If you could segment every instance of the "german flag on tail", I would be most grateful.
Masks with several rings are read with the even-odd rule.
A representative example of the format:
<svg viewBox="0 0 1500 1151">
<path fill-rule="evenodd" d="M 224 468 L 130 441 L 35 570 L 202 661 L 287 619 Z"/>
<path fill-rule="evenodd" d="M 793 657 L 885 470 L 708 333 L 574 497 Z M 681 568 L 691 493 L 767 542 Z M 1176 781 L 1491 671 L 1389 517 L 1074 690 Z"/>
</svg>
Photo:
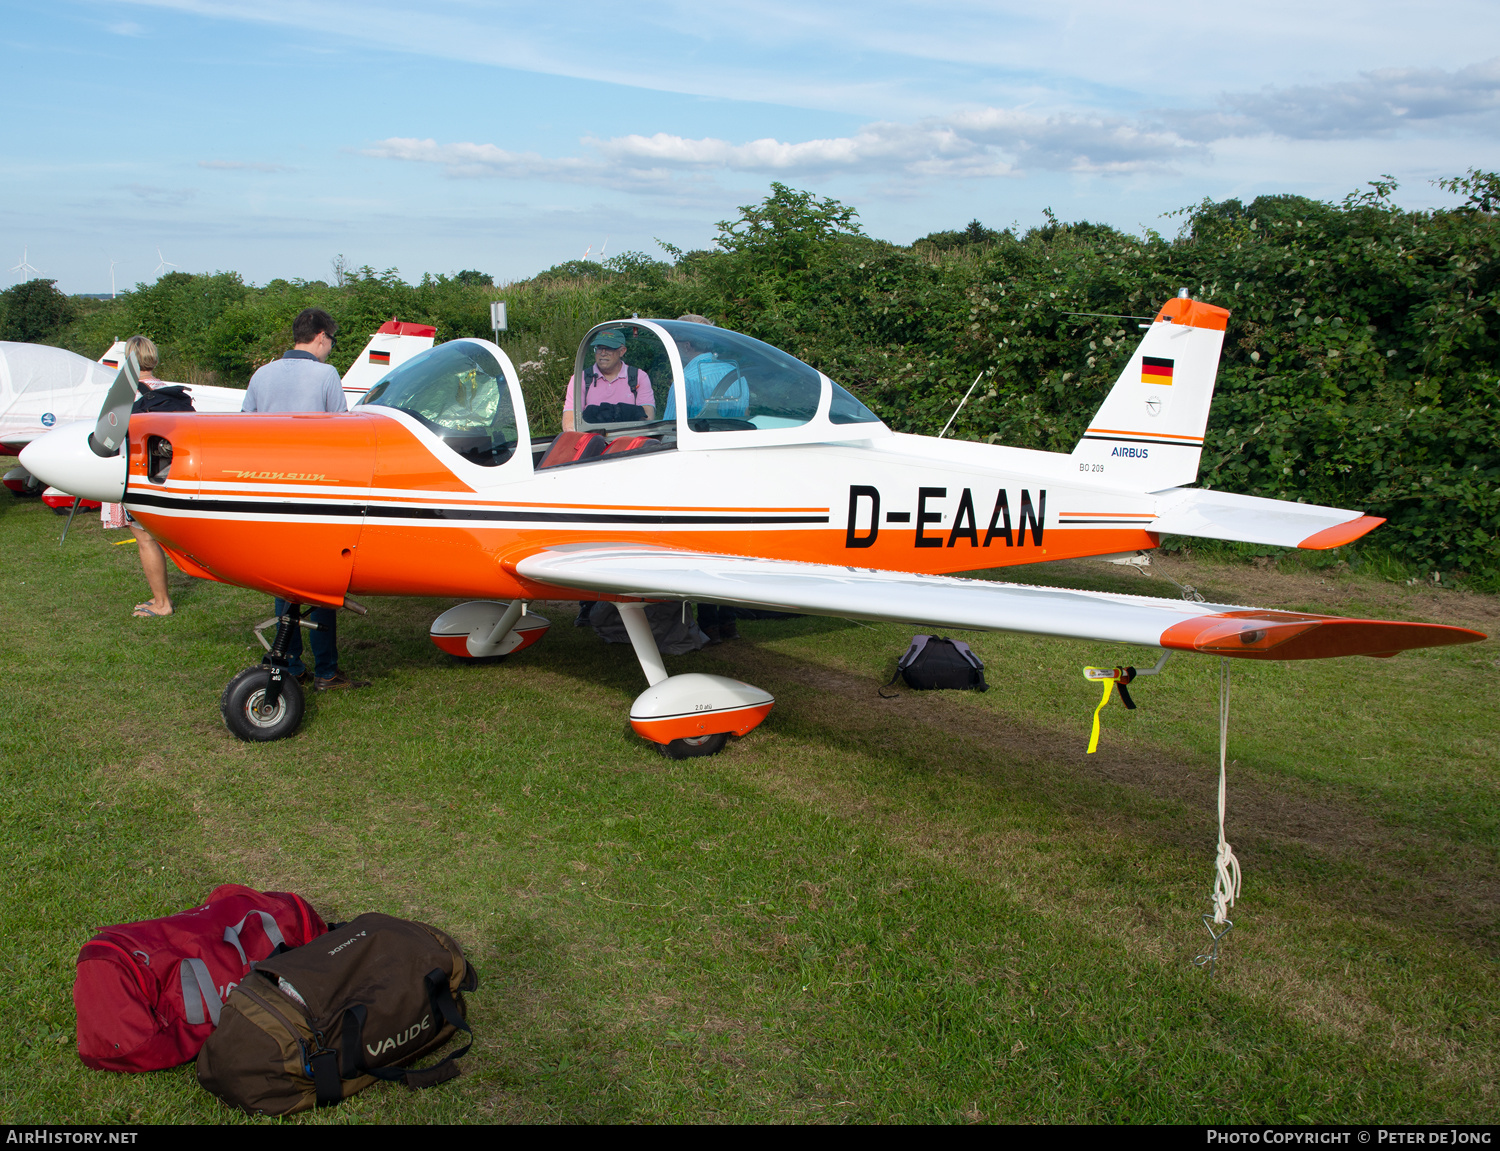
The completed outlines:
<svg viewBox="0 0 1500 1151">
<path fill-rule="evenodd" d="M 1147 356 L 1142 358 L 1141 383 L 1163 386 L 1172 386 L 1173 380 L 1174 359 Z"/>
<path fill-rule="evenodd" d="M 372 350 L 369 354 L 369 362 L 373 364 L 387 365 L 390 363 L 391 355 L 389 351 L 376 351 Z M 1170 365 L 1168 370 L 1170 373 Z"/>
</svg>

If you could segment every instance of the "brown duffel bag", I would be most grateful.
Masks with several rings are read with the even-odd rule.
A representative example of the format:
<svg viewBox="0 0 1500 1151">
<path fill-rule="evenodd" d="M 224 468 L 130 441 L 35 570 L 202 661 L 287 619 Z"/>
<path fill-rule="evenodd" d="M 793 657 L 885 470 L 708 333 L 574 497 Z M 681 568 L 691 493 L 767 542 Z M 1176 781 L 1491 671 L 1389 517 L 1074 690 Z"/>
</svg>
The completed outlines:
<svg viewBox="0 0 1500 1151">
<path fill-rule="evenodd" d="M 225 1001 L 218 1026 L 197 1056 L 197 1076 L 202 1086 L 225 1102 L 254 1114 L 283 1115 L 337 1102 L 381 1080 L 399 1081 L 413 1088 L 433 1086 L 459 1074 L 456 1060 L 468 1051 L 469 1044 L 433 1067 L 411 1071 L 402 1066 L 442 1046 L 461 1030 L 469 1034 L 463 992 L 477 988 L 477 977 L 455 941 L 432 926 L 371 912 L 332 929 L 313 943 L 277 954 L 258 963 Z"/>
</svg>

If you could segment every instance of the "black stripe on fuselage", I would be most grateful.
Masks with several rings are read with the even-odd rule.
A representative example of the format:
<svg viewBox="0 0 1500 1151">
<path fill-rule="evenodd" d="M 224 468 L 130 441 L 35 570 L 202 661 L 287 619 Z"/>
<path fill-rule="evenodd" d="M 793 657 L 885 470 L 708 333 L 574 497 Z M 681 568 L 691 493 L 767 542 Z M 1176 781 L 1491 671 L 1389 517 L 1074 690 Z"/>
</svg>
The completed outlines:
<svg viewBox="0 0 1500 1151">
<path fill-rule="evenodd" d="M 205 512 L 243 513 L 341 518 L 442 520 L 531 523 L 600 523 L 654 525 L 827 524 L 830 517 L 802 515 L 769 516 L 765 515 L 562 512 L 534 511 L 480 507 L 441 507 L 414 505 L 297 502 L 265 499 L 230 500 L 176 496 L 131 490 L 124 497 L 127 505 Z"/>
</svg>

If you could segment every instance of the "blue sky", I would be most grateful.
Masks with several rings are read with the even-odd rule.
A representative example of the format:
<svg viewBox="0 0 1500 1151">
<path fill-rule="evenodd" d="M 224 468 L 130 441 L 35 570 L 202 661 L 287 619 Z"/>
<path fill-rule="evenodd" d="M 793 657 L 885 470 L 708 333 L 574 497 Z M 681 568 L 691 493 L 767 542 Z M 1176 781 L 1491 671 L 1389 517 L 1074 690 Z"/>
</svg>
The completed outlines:
<svg viewBox="0 0 1500 1151">
<path fill-rule="evenodd" d="M 1500 5 L 1456 0 L 1441 9 L 1382 0 L 1182 6 L 1121 2 L 750 2 L 723 8 L 648 0 L 631 5 L 450 0 L 412 6 L 308 0 L 11 0 L 1 38 L 7 63 L 0 187 L 0 269 L 26 259 L 67 292 L 108 291 L 111 259 L 118 285 L 154 280 L 161 258 L 186 271 L 237 270 L 255 284 L 277 277 L 327 278 L 335 254 L 410 278 L 473 267 L 512 280 L 586 252 L 659 251 L 655 236 L 684 248 L 707 246 L 718 222 L 780 181 L 853 204 L 870 234 L 900 242 L 977 218 L 994 227 L 1036 225 L 1048 206 L 1060 217 L 1172 231 L 1161 213 L 1204 199 L 1287 191 L 1334 199 L 1387 172 L 1399 178 L 1408 207 L 1445 202 L 1432 179 L 1500 165 Z"/>
</svg>

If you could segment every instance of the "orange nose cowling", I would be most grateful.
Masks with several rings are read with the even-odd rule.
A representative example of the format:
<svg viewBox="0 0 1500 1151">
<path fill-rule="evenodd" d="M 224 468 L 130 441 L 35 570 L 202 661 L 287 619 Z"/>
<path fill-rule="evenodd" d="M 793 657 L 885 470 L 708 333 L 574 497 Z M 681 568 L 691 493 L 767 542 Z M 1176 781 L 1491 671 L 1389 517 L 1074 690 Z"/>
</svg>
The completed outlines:
<svg viewBox="0 0 1500 1151">
<path fill-rule="evenodd" d="M 375 462 L 374 418 L 366 414 L 306 414 L 259 415 L 152 414 L 132 416 L 130 468 L 125 504 L 166 548 L 186 571 L 305 603 L 340 606 L 348 590 Z M 148 477 L 147 446 L 154 435 L 172 442 L 172 462 L 163 483 Z"/>
</svg>

